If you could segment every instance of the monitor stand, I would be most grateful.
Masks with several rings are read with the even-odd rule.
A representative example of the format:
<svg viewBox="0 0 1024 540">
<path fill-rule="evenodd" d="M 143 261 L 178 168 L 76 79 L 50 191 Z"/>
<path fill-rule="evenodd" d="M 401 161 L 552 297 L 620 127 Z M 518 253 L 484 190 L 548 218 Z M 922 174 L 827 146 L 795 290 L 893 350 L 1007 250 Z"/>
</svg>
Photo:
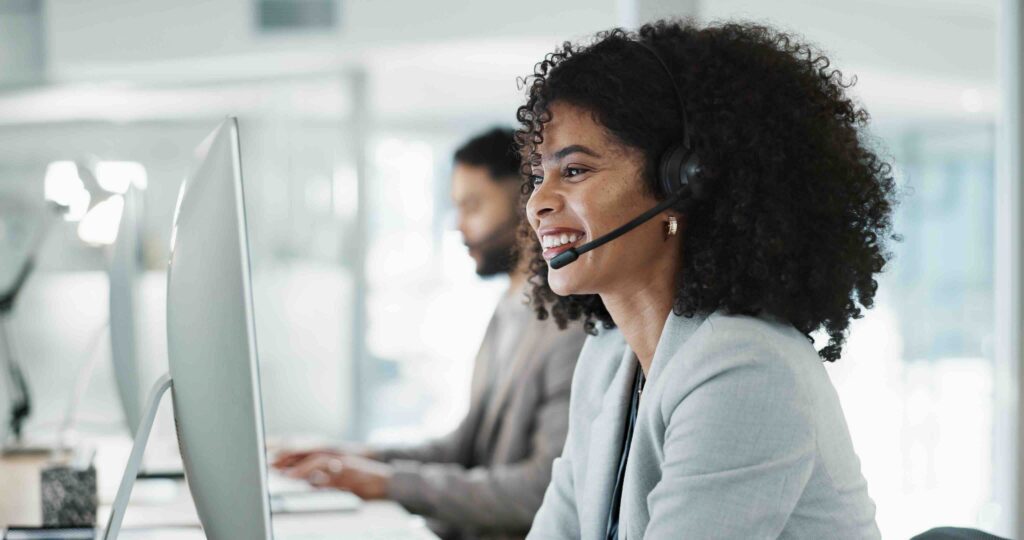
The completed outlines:
<svg viewBox="0 0 1024 540">
<path fill-rule="evenodd" d="M 148 397 L 146 410 L 141 418 L 130 455 L 113 504 L 103 539 L 108 540 L 117 539 L 136 478 L 140 470 L 144 453 L 160 402 L 163 396 L 172 386 L 172 379 L 169 373 L 165 373 L 155 383 Z"/>
</svg>

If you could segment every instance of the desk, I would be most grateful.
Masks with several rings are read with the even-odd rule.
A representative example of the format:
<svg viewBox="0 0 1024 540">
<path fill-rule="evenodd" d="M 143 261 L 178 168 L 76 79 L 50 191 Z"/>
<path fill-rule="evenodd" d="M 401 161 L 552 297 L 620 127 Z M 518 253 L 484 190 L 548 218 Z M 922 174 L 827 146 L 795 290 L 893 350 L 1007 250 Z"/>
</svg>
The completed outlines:
<svg viewBox="0 0 1024 540">
<path fill-rule="evenodd" d="M 421 518 L 410 514 L 396 503 L 388 501 L 371 501 L 363 503 L 359 511 L 309 514 L 276 514 L 271 517 L 276 538 L 326 540 L 374 537 L 389 537 L 420 540 L 436 540 Z M 166 480 L 144 480 L 136 483 L 124 521 L 121 538 L 127 540 L 138 538 L 150 540 L 179 540 L 204 538 L 190 493 L 182 481 Z M 0 530 L 11 524 L 34 526 L 41 524 L 39 474 L 48 459 L 44 456 L 0 457 Z M 111 485 L 110 479 L 99 478 L 101 506 L 98 513 L 99 522 L 105 525 L 114 493 L 103 488 Z M 116 487 L 117 467 L 107 467 L 104 474 L 97 465 L 98 476 L 106 476 L 113 471 Z"/>
</svg>

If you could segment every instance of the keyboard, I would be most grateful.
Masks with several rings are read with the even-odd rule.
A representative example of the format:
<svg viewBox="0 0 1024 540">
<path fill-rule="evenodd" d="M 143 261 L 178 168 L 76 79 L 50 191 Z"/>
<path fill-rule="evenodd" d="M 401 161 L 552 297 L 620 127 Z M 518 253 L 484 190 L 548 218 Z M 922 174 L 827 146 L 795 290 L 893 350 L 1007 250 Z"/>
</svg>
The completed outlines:
<svg viewBox="0 0 1024 540">
<path fill-rule="evenodd" d="M 306 493 L 316 491 L 314 487 L 304 480 L 286 476 L 275 470 L 270 470 L 267 477 L 268 483 L 268 490 L 271 495 L 275 495 L 297 493 Z"/>
<path fill-rule="evenodd" d="M 312 533 L 290 534 L 274 533 L 274 540 L 391 540 L 437 540 L 437 537 L 428 531 L 408 528 L 396 528 L 371 531 L 360 531 L 348 534 L 339 532 L 329 533 Z"/>
<path fill-rule="evenodd" d="M 362 501 L 356 496 L 348 492 L 333 490 L 318 490 L 300 493 L 293 493 L 271 494 L 270 499 L 271 512 L 276 514 L 293 513 L 339 512 L 349 512 L 359 510 Z"/>
<path fill-rule="evenodd" d="M 359 510 L 362 500 L 352 493 L 333 489 L 323 489 L 315 488 L 305 481 L 288 477 L 274 471 L 268 473 L 268 489 L 270 497 L 271 512 L 283 514 L 288 513 L 343 512 Z"/>
</svg>

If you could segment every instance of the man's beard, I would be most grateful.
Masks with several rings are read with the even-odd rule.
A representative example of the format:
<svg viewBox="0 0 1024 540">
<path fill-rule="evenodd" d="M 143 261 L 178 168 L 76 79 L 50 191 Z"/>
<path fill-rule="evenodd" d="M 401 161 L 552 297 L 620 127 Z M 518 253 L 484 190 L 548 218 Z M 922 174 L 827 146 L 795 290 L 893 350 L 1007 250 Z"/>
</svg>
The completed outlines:
<svg viewBox="0 0 1024 540">
<path fill-rule="evenodd" d="M 476 270 L 477 274 L 482 277 L 490 277 L 501 274 L 507 274 L 511 272 L 517 261 L 517 255 L 514 241 L 505 243 L 504 245 L 491 247 L 481 250 L 481 259 Z"/>
<path fill-rule="evenodd" d="M 516 244 L 516 223 L 501 225 L 496 231 L 482 240 L 473 244 L 467 244 L 468 248 L 478 250 L 480 259 L 477 265 L 476 272 L 480 277 L 490 277 L 501 274 L 508 274 L 514 269 L 518 260 L 518 252 Z"/>
</svg>

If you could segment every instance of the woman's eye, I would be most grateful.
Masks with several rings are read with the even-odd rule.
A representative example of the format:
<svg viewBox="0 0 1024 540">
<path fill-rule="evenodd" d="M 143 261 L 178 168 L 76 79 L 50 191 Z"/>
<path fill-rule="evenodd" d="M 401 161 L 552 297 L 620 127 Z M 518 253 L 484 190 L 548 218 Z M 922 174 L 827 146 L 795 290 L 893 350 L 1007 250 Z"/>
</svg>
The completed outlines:
<svg viewBox="0 0 1024 540">
<path fill-rule="evenodd" d="M 571 178 L 587 172 L 586 170 L 581 168 L 575 167 L 568 167 L 563 170 L 562 176 L 566 178 Z"/>
<path fill-rule="evenodd" d="M 536 187 L 540 185 L 543 181 L 543 175 L 530 175 L 529 179 L 532 186 Z"/>
</svg>

